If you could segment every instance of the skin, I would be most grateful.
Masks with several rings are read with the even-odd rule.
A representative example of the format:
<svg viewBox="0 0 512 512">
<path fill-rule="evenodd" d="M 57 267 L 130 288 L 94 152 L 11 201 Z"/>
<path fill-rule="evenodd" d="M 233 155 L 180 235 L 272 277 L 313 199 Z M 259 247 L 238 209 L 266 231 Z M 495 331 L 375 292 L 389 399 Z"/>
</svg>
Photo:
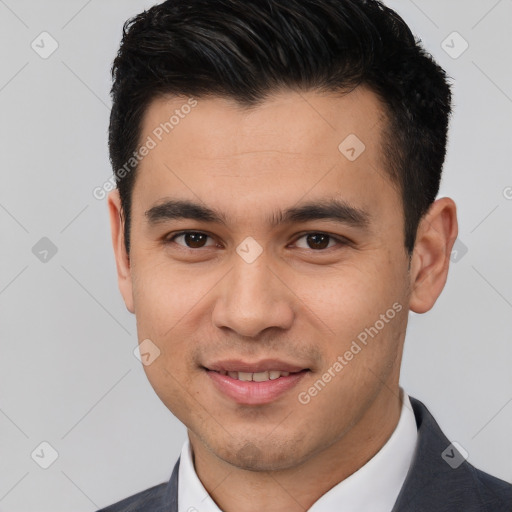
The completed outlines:
<svg viewBox="0 0 512 512">
<path fill-rule="evenodd" d="M 234 101 L 216 97 L 204 99 L 140 162 L 133 196 L 130 256 L 124 249 L 122 212 L 117 190 L 110 193 L 108 201 L 119 286 L 128 310 L 136 315 L 139 341 L 150 338 L 162 354 L 144 369 L 156 393 L 173 414 L 187 426 L 198 477 L 222 511 L 302 511 L 308 509 L 320 496 L 364 465 L 384 445 L 397 425 L 400 412 L 399 374 L 409 309 L 420 314 L 431 309 L 446 283 L 451 248 L 457 236 L 456 204 L 449 198 L 437 199 L 421 222 L 411 261 L 404 247 L 404 222 L 400 193 L 387 176 L 380 137 L 386 122 L 383 107 L 373 92 L 361 87 L 344 95 L 279 91 L 253 109 L 242 109 Z M 265 405 L 239 405 L 216 389 L 202 366 L 215 360 L 234 358 L 255 361 L 271 356 L 311 369 L 298 385 Z M 365 229 L 330 220 L 316 220 L 270 227 L 266 220 L 276 211 L 312 200 L 327 201 L 335 196 L 369 213 L 370 221 Z M 299 392 L 308 390 L 349 347 L 358 334 L 374 324 L 396 302 L 404 308 L 305 406 L 297 398 Z M 168 198 L 192 200 L 224 213 L 226 225 L 187 219 L 170 220 L 151 226 L 144 212 Z M 144 140 L 188 98 L 167 97 L 152 101 L 145 115 L 140 140 Z M 355 134 L 367 147 L 355 161 L 349 161 L 337 147 L 350 134 Z M 237 246 L 250 235 L 264 250 L 250 265 L 236 253 Z M 327 249 L 308 244 L 307 234 L 324 233 L 349 240 L 345 244 L 329 238 Z M 206 233 L 202 247 L 182 237 L 164 242 L 182 229 Z"/>
</svg>

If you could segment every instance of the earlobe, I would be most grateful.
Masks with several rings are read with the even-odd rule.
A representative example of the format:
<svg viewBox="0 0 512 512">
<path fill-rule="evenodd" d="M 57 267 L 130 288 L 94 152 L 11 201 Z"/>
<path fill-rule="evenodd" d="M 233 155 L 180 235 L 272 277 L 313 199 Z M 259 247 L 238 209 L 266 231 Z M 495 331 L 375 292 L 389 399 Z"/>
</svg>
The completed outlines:
<svg viewBox="0 0 512 512">
<path fill-rule="evenodd" d="M 449 198 L 442 198 L 435 201 L 420 222 L 418 229 L 411 265 L 410 278 L 411 290 L 410 309 L 417 313 L 425 313 L 431 309 L 444 288 L 447 278 L 452 248 L 458 234 L 458 228 L 456 212 L 456 206 L 453 200 Z"/>
<path fill-rule="evenodd" d="M 133 297 L 133 289 L 129 255 L 126 252 L 124 240 L 124 226 L 123 215 L 119 193 L 117 189 L 110 192 L 108 196 L 108 205 L 110 221 L 112 242 L 114 251 L 118 278 L 118 286 L 126 306 L 131 313 L 135 313 Z"/>
</svg>

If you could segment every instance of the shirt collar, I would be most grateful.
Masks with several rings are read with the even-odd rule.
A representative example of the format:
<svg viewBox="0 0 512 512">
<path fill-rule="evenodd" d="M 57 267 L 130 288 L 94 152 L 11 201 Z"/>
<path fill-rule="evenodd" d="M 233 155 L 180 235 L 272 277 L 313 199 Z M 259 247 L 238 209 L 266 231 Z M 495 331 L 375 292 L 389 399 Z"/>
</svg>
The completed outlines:
<svg viewBox="0 0 512 512">
<path fill-rule="evenodd" d="M 418 434 L 415 416 L 408 396 L 401 387 L 402 405 L 399 422 L 389 439 L 374 457 L 358 470 L 324 494 L 312 506 L 307 512 L 330 512 L 334 510 L 354 512 L 390 512 L 402 487 L 413 458 Z M 182 448 L 179 468 L 178 491 L 178 512 L 196 511 L 201 512 L 221 512 L 200 481 L 194 469 L 191 445 L 187 436 Z"/>
</svg>

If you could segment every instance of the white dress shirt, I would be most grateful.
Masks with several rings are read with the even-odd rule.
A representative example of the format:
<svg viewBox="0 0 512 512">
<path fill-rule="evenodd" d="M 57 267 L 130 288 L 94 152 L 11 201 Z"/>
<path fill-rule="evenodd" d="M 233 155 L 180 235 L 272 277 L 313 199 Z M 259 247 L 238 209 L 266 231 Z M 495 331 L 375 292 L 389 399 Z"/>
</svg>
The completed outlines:
<svg viewBox="0 0 512 512">
<path fill-rule="evenodd" d="M 405 479 L 414 455 L 417 438 L 417 425 L 408 395 L 400 387 L 403 397 L 401 413 L 397 426 L 388 440 L 375 456 L 357 471 L 336 485 L 323 495 L 309 508 L 307 512 L 331 512 L 335 510 L 342 512 L 391 512 Z M 179 470 L 178 493 L 178 512 L 222 512 L 207 492 L 196 474 L 192 457 L 192 449 L 187 436 L 182 449 Z"/>
</svg>

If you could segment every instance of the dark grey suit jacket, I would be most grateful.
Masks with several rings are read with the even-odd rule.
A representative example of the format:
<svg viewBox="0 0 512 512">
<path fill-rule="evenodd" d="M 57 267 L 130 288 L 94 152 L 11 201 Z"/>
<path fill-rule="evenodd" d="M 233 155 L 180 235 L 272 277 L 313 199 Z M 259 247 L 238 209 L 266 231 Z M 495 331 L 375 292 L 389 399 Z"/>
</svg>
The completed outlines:
<svg viewBox="0 0 512 512">
<path fill-rule="evenodd" d="M 410 469 L 392 512 L 512 512 L 512 485 L 477 469 L 466 461 L 459 465 L 458 453 L 449 448 L 450 443 L 424 404 L 418 400 L 410 397 L 418 428 L 418 440 L 415 454 Z M 97 512 L 178 512 L 177 503 L 179 458 L 169 481 L 153 487 L 123 500 Z"/>
</svg>

